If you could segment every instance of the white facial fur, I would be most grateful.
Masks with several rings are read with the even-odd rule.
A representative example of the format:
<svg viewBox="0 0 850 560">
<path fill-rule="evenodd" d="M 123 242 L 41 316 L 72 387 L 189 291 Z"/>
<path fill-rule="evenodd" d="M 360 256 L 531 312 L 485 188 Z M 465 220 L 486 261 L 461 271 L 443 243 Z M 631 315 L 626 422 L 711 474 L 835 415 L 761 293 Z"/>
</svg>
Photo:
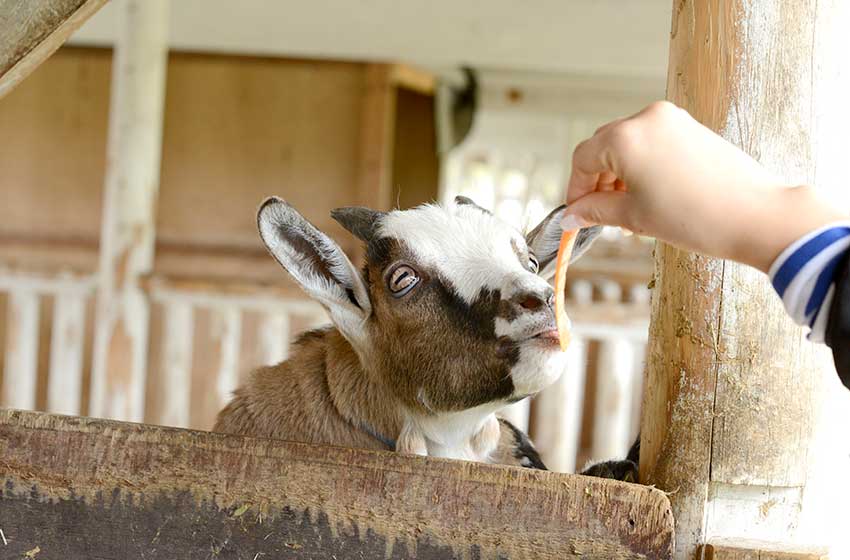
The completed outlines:
<svg viewBox="0 0 850 560">
<path fill-rule="evenodd" d="M 427 205 L 404 211 L 389 212 L 382 220 L 378 235 L 382 237 L 391 237 L 404 242 L 420 264 L 438 271 L 443 281 L 449 284 L 464 302 L 471 304 L 483 290 L 499 290 L 502 298 L 507 299 L 521 291 L 541 292 L 548 288 L 548 283 L 530 270 L 521 261 L 513 247 L 526 248 L 526 242 L 523 236 L 511 226 L 477 207 L 463 204 L 451 204 L 447 206 Z M 542 344 L 538 341 L 529 341 L 520 345 L 519 359 L 511 371 L 516 397 L 535 393 L 557 380 L 565 366 L 565 354 L 556 348 Z M 517 341 L 524 340 L 553 324 L 553 314 L 521 314 L 512 321 L 496 318 L 495 336 L 505 336 Z"/>
<path fill-rule="evenodd" d="M 454 203 L 447 206 L 425 205 L 410 210 L 389 212 L 382 220 L 378 233 L 379 237 L 390 237 L 403 241 L 416 256 L 419 262 L 439 271 L 443 279 L 448 282 L 465 302 L 472 303 L 482 289 L 503 290 L 503 298 L 508 296 L 504 290 L 513 291 L 518 280 L 527 285 L 545 286 L 546 282 L 527 269 L 520 261 L 512 246 L 512 242 L 520 248 L 526 247 L 525 239 L 513 227 L 492 215 L 474 206 Z"/>
</svg>

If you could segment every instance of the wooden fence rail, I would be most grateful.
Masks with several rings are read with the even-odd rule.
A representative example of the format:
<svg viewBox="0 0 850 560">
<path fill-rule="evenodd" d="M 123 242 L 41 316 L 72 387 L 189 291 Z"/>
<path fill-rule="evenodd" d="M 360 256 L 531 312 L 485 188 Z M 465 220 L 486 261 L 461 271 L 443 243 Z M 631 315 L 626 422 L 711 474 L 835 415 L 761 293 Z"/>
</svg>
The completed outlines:
<svg viewBox="0 0 850 560">
<path fill-rule="evenodd" d="M 132 558 L 273 558 L 400 559 L 405 558 L 598 559 L 615 560 L 666 559 L 672 555 L 673 522 L 667 497 L 653 488 L 588 477 L 390 453 L 328 447 L 39 413 L 0 410 L 0 529 L 4 534 L 0 555 L 11 558 L 101 558 L 105 560 Z"/>
<path fill-rule="evenodd" d="M 277 363 L 287 357 L 290 338 L 299 331 L 328 323 L 322 307 L 297 293 L 268 287 L 214 284 L 157 278 L 146 281 L 143 287 L 155 318 L 150 351 L 145 421 L 163 425 L 207 429 L 213 425 L 215 413 L 227 402 L 242 376 L 253 367 Z M 566 371 L 557 383 L 532 400 L 528 399 L 505 409 L 504 415 L 532 434 L 549 468 L 572 473 L 583 455 L 601 460 L 624 456 L 636 431 L 643 357 L 645 351 L 648 309 L 646 302 L 639 299 L 646 289 L 629 294 L 629 304 L 621 301 L 626 291 L 605 281 L 577 280 L 570 286 L 570 312 L 573 322 L 574 338 Z M 86 414 L 85 357 L 90 340 L 95 280 L 91 277 L 58 276 L 54 277 L 4 272 L 0 274 L 0 296 L 6 300 L 4 367 L 0 397 L 0 406 L 24 409 L 46 408 L 49 413 Z M 45 383 L 45 375 L 39 376 L 39 343 L 49 345 L 49 364 L 45 401 L 36 399 L 38 384 Z M 597 377 L 595 396 L 585 404 L 585 389 L 589 374 Z M 591 448 L 582 452 L 582 435 L 589 427 L 593 431 Z M 50 337 L 39 336 L 40 326 L 49 329 Z M 584 410 L 593 411 L 585 420 Z"/>
</svg>

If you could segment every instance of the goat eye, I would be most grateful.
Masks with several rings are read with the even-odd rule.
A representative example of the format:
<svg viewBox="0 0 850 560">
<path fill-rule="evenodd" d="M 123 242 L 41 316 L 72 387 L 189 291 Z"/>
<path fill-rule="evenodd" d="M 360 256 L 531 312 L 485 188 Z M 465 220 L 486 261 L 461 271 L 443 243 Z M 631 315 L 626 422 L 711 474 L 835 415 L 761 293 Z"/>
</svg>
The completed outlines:
<svg viewBox="0 0 850 560">
<path fill-rule="evenodd" d="M 539 263 L 537 259 L 534 255 L 529 255 L 529 263 L 528 263 L 530 271 L 536 274 L 539 270 Z"/>
<path fill-rule="evenodd" d="M 394 297 L 402 297 L 415 287 L 419 283 L 420 278 L 417 272 L 411 267 L 407 265 L 400 265 L 391 273 L 387 281 L 388 288 Z"/>
</svg>

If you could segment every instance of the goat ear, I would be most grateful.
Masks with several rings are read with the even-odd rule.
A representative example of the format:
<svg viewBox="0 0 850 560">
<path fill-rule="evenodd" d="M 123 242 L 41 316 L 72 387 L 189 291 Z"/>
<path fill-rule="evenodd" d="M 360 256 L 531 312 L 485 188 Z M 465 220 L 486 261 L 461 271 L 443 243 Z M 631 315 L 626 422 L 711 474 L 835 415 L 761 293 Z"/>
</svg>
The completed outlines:
<svg viewBox="0 0 850 560">
<path fill-rule="evenodd" d="M 471 206 L 478 209 L 483 212 L 492 215 L 491 211 L 475 203 L 471 198 L 461 195 L 457 195 L 454 200 L 456 205 L 462 205 Z"/>
<path fill-rule="evenodd" d="M 371 313 L 371 306 L 366 285 L 360 274 L 337 244 L 325 234 L 316 228 L 291 206 L 280 198 L 272 197 L 263 202 L 258 212 L 258 227 L 262 240 L 272 255 L 309 295 L 321 303 L 329 312 L 334 323 L 347 338 L 359 338 L 364 334 L 363 323 Z"/>
<path fill-rule="evenodd" d="M 335 209 L 331 211 L 331 217 L 335 220 L 347 230 L 361 240 L 368 243 L 374 239 L 380 219 L 387 213 L 363 207 L 344 207 Z"/>
<path fill-rule="evenodd" d="M 561 236 L 563 232 L 560 225 L 560 221 L 566 206 L 562 205 L 554 210 L 547 216 L 532 230 L 526 236 L 527 244 L 537 257 L 539 264 L 539 275 L 545 278 L 551 277 L 554 273 L 554 267 Z M 603 226 L 592 226 L 580 230 L 578 234 L 570 261 L 573 262 L 582 256 L 600 234 Z"/>
</svg>

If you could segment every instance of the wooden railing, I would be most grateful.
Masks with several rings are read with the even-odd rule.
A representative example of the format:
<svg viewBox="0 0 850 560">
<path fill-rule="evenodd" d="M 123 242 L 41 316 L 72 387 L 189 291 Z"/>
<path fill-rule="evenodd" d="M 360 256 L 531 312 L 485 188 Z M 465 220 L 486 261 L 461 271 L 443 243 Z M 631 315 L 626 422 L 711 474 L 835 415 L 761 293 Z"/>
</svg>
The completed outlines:
<svg viewBox="0 0 850 560">
<path fill-rule="evenodd" d="M 262 286 L 150 279 L 143 287 L 150 301 L 152 313 L 145 415 L 146 422 L 172 426 L 210 429 L 216 412 L 225 404 L 243 376 L 253 368 L 286 360 L 290 339 L 299 332 L 329 322 L 323 308 L 297 291 Z M 610 280 L 592 278 L 575 280 L 570 286 L 568 306 L 574 328 L 568 367 L 558 382 L 534 398 L 508 407 L 503 414 L 532 435 L 551 470 L 573 472 L 582 458 L 607 459 L 624 455 L 637 431 L 643 360 L 648 322 L 647 289 L 643 286 L 626 288 Z M 95 289 L 93 277 L 63 275 L 53 277 L 5 272 L 0 274 L 0 297 L 6 301 L 5 342 L 0 405 L 13 408 L 38 409 L 67 414 L 88 414 L 90 389 L 87 385 Z M 50 346 L 46 375 L 44 367 L 42 340 Z M 583 447 L 581 441 L 589 432 L 592 445 Z M 585 387 L 592 378 L 595 392 L 588 392 Z M 49 318 L 49 325 L 40 323 L 42 316 Z M 46 327 L 51 336 L 40 335 Z"/>
</svg>

